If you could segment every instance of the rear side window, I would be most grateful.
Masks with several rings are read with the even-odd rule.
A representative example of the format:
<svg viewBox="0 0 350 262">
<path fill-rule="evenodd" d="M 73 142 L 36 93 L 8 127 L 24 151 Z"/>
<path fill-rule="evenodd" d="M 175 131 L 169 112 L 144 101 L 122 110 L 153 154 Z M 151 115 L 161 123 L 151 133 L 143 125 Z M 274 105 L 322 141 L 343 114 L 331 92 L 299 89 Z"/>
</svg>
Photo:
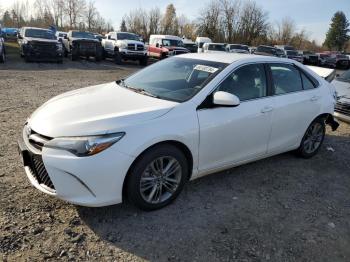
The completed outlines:
<svg viewBox="0 0 350 262">
<path fill-rule="evenodd" d="M 271 64 L 270 67 L 272 75 L 274 93 L 277 95 L 289 93 L 293 92 L 302 91 L 303 89 L 302 81 L 301 79 L 299 70 L 294 67 L 293 65 L 283 64 Z"/>
<path fill-rule="evenodd" d="M 315 88 L 315 84 L 302 72 L 301 73 L 302 81 L 304 89 L 305 90 L 307 90 Z"/>
</svg>

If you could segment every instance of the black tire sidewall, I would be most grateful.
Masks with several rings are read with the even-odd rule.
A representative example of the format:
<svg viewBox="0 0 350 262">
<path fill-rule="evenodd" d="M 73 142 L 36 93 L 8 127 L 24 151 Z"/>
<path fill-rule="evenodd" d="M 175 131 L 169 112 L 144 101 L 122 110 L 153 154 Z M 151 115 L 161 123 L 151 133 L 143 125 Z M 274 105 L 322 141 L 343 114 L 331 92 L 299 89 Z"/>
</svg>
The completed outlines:
<svg viewBox="0 0 350 262">
<path fill-rule="evenodd" d="M 155 210 L 163 207 L 171 203 L 179 194 L 182 190 L 188 178 L 189 173 L 187 160 L 185 156 L 180 149 L 172 145 L 160 145 L 151 148 L 142 154 L 136 161 L 132 167 L 128 175 L 127 188 L 127 196 L 130 201 L 135 205 L 141 209 L 148 211 Z M 182 175 L 181 180 L 174 194 L 170 198 L 163 202 L 158 204 L 151 204 L 147 202 L 142 198 L 139 188 L 141 176 L 148 164 L 157 158 L 163 156 L 171 156 L 175 158 L 179 163 L 181 167 L 182 171 Z"/>
<path fill-rule="evenodd" d="M 298 155 L 304 158 L 310 158 L 317 154 L 320 149 L 321 148 L 325 137 L 325 133 L 326 129 L 324 120 L 320 118 L 317 118 L 309 125 L 305 133 L 301 142 L 300 146 L 297 151 Z M 321 141 L 319 146 L 314 152 L 310 153 L 305 152 L 304 143 L 307 133 L 310 128 L 314 123 L 318 123 L 321 124 L 323 132 L 322 140 Z"/>
</svg>

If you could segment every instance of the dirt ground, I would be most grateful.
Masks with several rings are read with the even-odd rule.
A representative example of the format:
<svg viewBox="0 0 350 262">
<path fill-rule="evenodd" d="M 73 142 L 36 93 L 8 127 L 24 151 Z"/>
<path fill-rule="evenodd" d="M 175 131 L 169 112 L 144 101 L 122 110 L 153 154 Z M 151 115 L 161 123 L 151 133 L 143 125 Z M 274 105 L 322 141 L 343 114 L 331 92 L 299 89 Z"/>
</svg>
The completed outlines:
<svg viewBox="0 0 350 262">
<path fill-rule="evenodd" d="M 99 64 L 85 61 L 71 62 L 66 60 L 63 65 L 14 63 L 10 62 L 0 67 L 0 261 L 37 261 L 41 260 L 88 261 L 262 261 L 350 261 L 350 126 L 342 122 L 338 132 L 328 132 L 320 154 L 309 160 L 297 158 L 291 152 L 212 175 L 190 182 L 173 204 L 161 210 L 152 212 L 142 212 L 127 203 L 103 208 L 90 208 L 74 206 L 41 193 L 29 184 L 17 153 L 16 140 L 26 119 L 37 107 L 50 98 L 68 90 L 111 81 L 129 74 L 141 67 L 131 64 L 117 67 L 107 60 Z"/>
</svg>

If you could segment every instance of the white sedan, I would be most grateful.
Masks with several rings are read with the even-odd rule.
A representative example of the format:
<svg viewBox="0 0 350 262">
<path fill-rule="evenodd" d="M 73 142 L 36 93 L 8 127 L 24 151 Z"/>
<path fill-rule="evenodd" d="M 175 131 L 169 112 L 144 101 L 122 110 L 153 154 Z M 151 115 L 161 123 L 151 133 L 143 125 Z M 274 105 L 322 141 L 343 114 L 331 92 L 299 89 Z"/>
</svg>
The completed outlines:
<svg viewBox="0 0 350 262">
<path fill-rule="evenodd" d="M 91 206 L 102 206 L 120 203 L 126 197 L 141 209 L 151 210 L 163 207 L 175 199 L 188 181 L 215 172 L 295 149 L 301 157 L 309 158 L 316 154 L 321 147 L 325 134 L 325 123 L 336 129 L 338 125 L 333 118 L 335 92 L 328 82 L 301 64 L 291 60 L 271 57 L 225 53 L 205 54 L 186 54 L 162 60 L 126 78 L 114 82 L 72 91 L 53 98 L 36 110 L 25 124 L 19 146 L 27 176 L 32 184 L 43 192 L 78 205 Z"/>
</svg>

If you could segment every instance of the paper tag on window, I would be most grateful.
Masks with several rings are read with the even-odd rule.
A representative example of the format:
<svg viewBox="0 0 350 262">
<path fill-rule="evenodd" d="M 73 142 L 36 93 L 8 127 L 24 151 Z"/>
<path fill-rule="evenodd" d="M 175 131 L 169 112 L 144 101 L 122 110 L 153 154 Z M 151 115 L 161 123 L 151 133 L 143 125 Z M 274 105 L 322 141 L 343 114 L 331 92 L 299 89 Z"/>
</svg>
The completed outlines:
<svg viewBox="0 0 350 262">
<path fill-rule="evenodd" d="M 202 65 L 196 65 L 194 68 L 194 70 L 202 71 L 210 73 L 214 73 L 219 69 L 214 67 Z"/>
</svg>

